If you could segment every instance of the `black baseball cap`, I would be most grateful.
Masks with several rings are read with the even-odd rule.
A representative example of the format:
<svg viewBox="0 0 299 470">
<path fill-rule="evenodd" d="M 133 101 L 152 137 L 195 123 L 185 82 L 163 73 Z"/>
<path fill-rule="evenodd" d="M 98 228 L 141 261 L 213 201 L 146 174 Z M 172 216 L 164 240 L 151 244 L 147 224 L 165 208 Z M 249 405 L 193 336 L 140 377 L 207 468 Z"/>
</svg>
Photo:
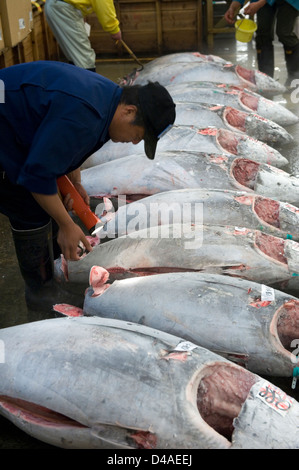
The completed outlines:
<svg viewBox="0 0 299 470">
<path fill-rule="evenodd" d="M 176 113 L 175 112 L 175 104 L 172 99 L 166 88 L 157 82 L 149 82 L 148 84 L 140 87 L 139 90 L 139 99 L 141 111 L 145 127 L 144 144 L 145 153 L 149 159 L 154 159 L 158 141 L 172 126 L 175 120 Z"/>
</svg>

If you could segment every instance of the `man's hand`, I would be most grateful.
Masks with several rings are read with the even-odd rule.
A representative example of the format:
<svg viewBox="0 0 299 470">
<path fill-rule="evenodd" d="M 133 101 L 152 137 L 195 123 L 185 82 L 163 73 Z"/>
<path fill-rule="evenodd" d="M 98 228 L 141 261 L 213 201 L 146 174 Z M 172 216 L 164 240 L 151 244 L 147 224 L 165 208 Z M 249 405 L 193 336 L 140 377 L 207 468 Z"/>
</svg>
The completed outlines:
<svg viewBox="0 0 299 470">
<path fill-rule="evenodd" d="M 80 259 L 78 252 L 79 243 L 82 242 L 88 251 L 92 250 L 91 246 L 80 227 L 73 222 L 68 224 L 60 225 L 57 238 L 57 241 L 61 249 L 62 253 L 67 260 L 74 260 L 76 261 Z"/>
<path fill-rule="evenodd" d="M 86 204 L 89 206 L 90 202 L 88 194 L 83 186 L 82 187 L 81 180 L 81 173 L 80 168 L 79 168 L 67 174 L 69 179 L 74 186 L 77 191 L 83 199 Z M 64 197 L 63 202 L 64 206 L 66 207 L 67 211 L 72 211 L 73 209 L 73 199 L 72 199 L 70 194 L 68 194 Z"/>
<path fill-rule="evenodd" d="M 40 206 L 57 222 L 59 229 L 57 239 L 58 243 L 65 258 L 71 260 L 80 260 L 77 250 L 80 242 L 80 240 L 88 251 L 92 251 L 91 245 L 80 227 L 72 220 L 58 194 L 48 195 L 35 193 L 31 193 Z"/>
<path fill-rule="evenodd" d="M 115 41 L 120 41 L 122 39 L 122 35 L 121 31 L 117 32 L 119 33 L 111 34 L 111 38 Z"/>
<path fill-rule="evenodd" d="M 74 182 L 73 184 L 75 188 L 80 195 L 83 199 L 86 204 L 89 205 L 90 203 L 90 199 L 85 189 L 80 182 Z M 63 203 L 68 212 L 73 210 L 73 199 L 72 199 L 70 194 L 68 194 L 64 197 L 63 202 Z"/>
<path fill-rule="evenodd" d="M 241 5 L 239 2 L 235 1 L 233 1 L 230 6 L 228 10 L 226 12 L 224 16 L 225 20 L 230 24 L 234 24 L 235 22 L 235 18 L 241 6 Z"/>
</svg>

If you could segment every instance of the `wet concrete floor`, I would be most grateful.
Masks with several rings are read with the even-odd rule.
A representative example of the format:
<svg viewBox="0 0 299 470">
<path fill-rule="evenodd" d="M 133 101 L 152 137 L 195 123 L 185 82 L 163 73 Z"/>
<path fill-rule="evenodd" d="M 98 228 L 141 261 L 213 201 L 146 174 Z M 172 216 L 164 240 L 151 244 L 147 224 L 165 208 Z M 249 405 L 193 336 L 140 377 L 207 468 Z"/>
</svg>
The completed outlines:
<svg viewBox="0 0 299 470">
<path fill-rule="evenodd" d="M 27 322 L 27 310 L 24 299 L 24 284 L 20 274 L 16 258 L 8 221 L 4 216 L 0 214 L 0 328 L 10 327 Z M 248 68 L 257 68 L 254 45 L 254 41 L 247 44 L 236 42 L 233 36 L 229 37 L 215 36 L 214 45 L 212 49 L 203 46 L 200 52 L 218 55 L 230 61 Z M 50 446 L 30 437 L 21 431 L 4 418 L 0 417 L 0 449 L 55 449 Z M 116 82 L 139 65 L 130 60 L 122 61 L 103 61 L 99 60 L 97 64 L 97 72 Z M 299 152 L 298 148 L 299 138 L 299 124 L 286 128 L 295 137 L 295 145 L 278 150 L 289 159 L 289 165 L 286 170 L 299 177 Z M 279 82 L 284 83 L 286 78 L 286 73 L 283 50 L 281 44 L 276 40 L 275 45 L 275 77 Z M 290 92 L 283 95 L 274 96 L 274 100 L 279 102 L 299 116 L 299 104 L 292 101 Z M 295 391 L 291 389 L 291 379 L 283 379 L 273 378 L 272 382 L 282 388 L 285 392 L 299 400 L 299 383 Z M 151 57 L 138 58 L 146 63 Z"/>
</svg>

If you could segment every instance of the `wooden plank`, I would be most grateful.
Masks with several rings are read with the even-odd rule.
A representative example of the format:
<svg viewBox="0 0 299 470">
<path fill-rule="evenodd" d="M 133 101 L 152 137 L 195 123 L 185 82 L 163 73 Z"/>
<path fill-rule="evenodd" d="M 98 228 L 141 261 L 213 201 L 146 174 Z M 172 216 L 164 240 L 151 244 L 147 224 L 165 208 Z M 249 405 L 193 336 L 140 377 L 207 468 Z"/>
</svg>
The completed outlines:
<svg viewBox="0 0 299 470">
<path fill-rule="evenodd" d="M 22 49 L 22 61 L 25 62 L 30 62 L 34 60 L 33 53 L 32 40 L 31 33 L 22 41 L 21 45 Z"/>
<path fill-rule="evenodd" d="M 33 31 L 32 29 L 32 34 L 33 52 L 34 60 L 44 60 L 45 58 L 45 54 L 43 40 L 42 29 L 41 16 L 39 12 L 35 12 L 33 16 L 34 22 Z"/>
<path fill-rule="evenodd" d="M 157 41 L 157 49 L 159 56 L 162 52 L 163 48 L 163 28 L 162 15 L 161 2 L 158 0 L 156 0 L 155 4 L 156 8 L 156 15 Z"/>
<path fill-rule="evenodd" d="M 202 46 L 203 34 L 203 20 L 202 9 L 203 5 L 202 4 L 202 0 L 197 0 L 197 50 L 200 51 Z"/>
<path fill-rule="evenodd" d="M 2 52 L 0 58 L 0 64 L 1 68 L 9 67 L 10 66 L 15 64 L 15 55 L 13 51 L 13 48 L 5 48 Z"/>
</svg>

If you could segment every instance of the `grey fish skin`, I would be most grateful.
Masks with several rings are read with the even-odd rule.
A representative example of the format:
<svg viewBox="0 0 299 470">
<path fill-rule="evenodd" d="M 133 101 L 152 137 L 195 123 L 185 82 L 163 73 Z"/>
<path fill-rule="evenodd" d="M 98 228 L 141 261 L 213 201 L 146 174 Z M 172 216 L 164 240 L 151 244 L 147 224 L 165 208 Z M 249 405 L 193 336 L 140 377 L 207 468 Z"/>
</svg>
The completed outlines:
<svg viewBox="0 0 299 470">
<path fill-rule="evenodd" d="M 160 139 L 156 148 L 159 152 L 173 150 L 177 151 L 184 150 L 191 150 L 195 152 L 216 153 L 223 153 L 250 158 L 259 162 L 267 163 L 277 167 L 283 167 L 289 162 L 279 151 L 264 143 L 240 132 L 236 132 L 225 128 L 207 127 L 201 128 L 195 125 L 176 125 Z M 108 141 L 100 150 L 93 155 L 83 164 L 82 169 L 86 169 L 101 163 L 133 155 L 144 153 L 144 146 L 143 141 L 135 145 L 131 143 L 115 143 Z M 271 129 L 268 127 L 267 132 L 270 137 Z M 264 128 L 262 122 L 260 128 Z"/>
<path fill-rule="evenodd" d="M 235 109 L 243 111 L 252 114 L 256 113 L 257 115 L 279 124 L 281 126 L 286 126 L 296 124 L 299 119 L 295 114 L 282 105 L 259 94 L 251 90 L 245 89 L 227 84 L 207 82 L 200 82 L 197 81 L 165 86 L 175 102 L 182 102 L 203 103 L 213 105 L 231 106 Z"/>
<path fill-rule="evenodd" d="M 207 154 L 196 152 L 179 151 L 163 152 L 158 151 L 154 160 L 150 161 L 143 155 L 133 155 L 119 159 L 117 166 L 112 161 L 81 171 L 82 183 L 90 197 L 95 197 L 127 195 L 129 199 L 133 196 L 139 198 L 165 191 L 181 189 L 194 189 L 199 188 L 229 190 L 240 190 L 261 195 L 299 206 L 299 179 L 282 170 L 266 164 L 261 164 L 245 158 L 240 158 L 222 154 Z"/>
<path fill-rule="evenodd" d="M 91 284 L 95 284 L 95 289 L 91 286 L 86 292 L 83 309 L 83 314 L 134 322 L 176 335 L 210 350 L 242 365 L 252 372 L 263 375 L 292 377 L 296 357 L 291 351 L 291 342 L 299 337 L 298 324 L 299 300 L 277 290 L 273 290 L 273 301 L 263 301 L 262 292 L 262 285 L 242 279 L 218 275 L 189 272 L 156 274 L 151 276 L 115 281 L 104 291 L 97 295 L 97 267 L 93 267 L 90 274 Z M 287 314 L 290 318 L 293 336 L 284 334 L 283 322 L 280 326 L 280 316 L 286 323 Z"/>
<path fill-rule="evenodd" d="M 271 145 L 284 145 L 292 143 L 294 139 L 286 130 L 276 123 L 257 115 L 257 114 L 240 111 L 232 107 L 218 105 L 209 107 L 203 103 L 180 102 L 176 101 L 176 125 L 194 125 L 200 128 L 205 126 L 223 128 L 227 128 L 234 132 L 240 132 L 253 138 Z"/>
<path fill-rule="evenodd" d="M 199 204 L 202 208 L 202 223 L 207 224 L 218 224 L 220 220 L 222 225 L 228 225 L 241 226 L 260 230 L 271 235 L 283 238 L 289 238 L 299 242 L 299 208 L 283 202 L 240 191 L 228 191 L 200 189 L 181 189 L 183 190 L 161 192 L 138 201 L 119 206 L 117 212 L 108 212 L 108 217 L 102 216 L 102 213 L 97 214 L 104 225 L 98 235 L 101 238 L 112 238 L 125 235 L 139 229 L 149 228 L 150 226 L 167 224 L 172 220 L 177 223 L 183 223 L 185 207 L 191 211 L 187 213 L 191 223 L 196 223 L 196 210 Z"/>
<path fill-rule="evenodd" d="M 298 448 L 298 432 L 299 404 L 294 400 L 284 417 L 255 395 L 265 389 L 264 379 L 199 346 L 187 352 L 175 351 L 182 339 L 144 326 L 115 320 L 82 317 L 52 319 L 17 326 L 1 330 L 1 337 L 6 347 L 6 361 L 2 366 L 0 387 L 1 403 L 1 413 L 30 435 L 58 447 L 80 449 L 96 448 L 205 449 L 254 447 L 281 448 Z M 218 431 L 224 422 L 217 403 L 218 423 L 211 423 L 209 409 L 204 403 L 210 402 L 214 413 L 213 399 L 218 397 L 233 421 L 234 427 L 230 440 Z M 49 411 L 46 422 L 42 416 L 38 420 L 41 409 L 35 405 L 57 412 L 53 422 Z M 37 415 L 25 412 L 28 401 Z M 220 383 L 227 383 L 229 387 L 221 386 L 220 397 L 216 390 Z M 14 399 L 22 400 L 23 410 L 19 411 L 18 404 Z M 268 433 L 264 432 L 264 425 L 268 425 Z M 248 394 L 252 403 L 247 404 Z"/>
<path fill-rule="evenodd" d="M 78 261 L 68 261 L 65 266 L 61 266 L 59 259 L 55 264 L 55 276 L 61 280 L 62 276 L 61 271 L 64 267 L 64 275 L 71 285 L 79 284 L 84 288 L 89 285 L 89 274 L 92 267 L 96 265 L 105 268 L 113 280 L 122 279 L 128 277 L 165 272 L 198 271 L 209 273 L 229 275 L 268 285 L 281 290 L 297 297 L 299 293 L 299 244 L 289 239 L 285 240 L 265 234 L 259 231 L 242 227 L 194 224 L 172 224 L 140 230 L 96 246 Z"/>
<path fill-rule="evenodd" d="M 208 61 L 215 62 L 221 64 L 226 64 L 231 63 L 224 59 L 219 56 L 211 54 L 206 55 L 201 53 L 198 51 L 196 52 L 182 52 L 166 54 L 162 56 L 156 58 L 144 65 L 144 69 L 148 72 L 149 70 L 158 66 L 164 66 L 168 65 L 172 63 L 182 62 L 186 63 L 187 62 L 204 62 Z"/>
<path fill-rule="evenodd" d="M 134 78 L 128 80 L 133 84 L 145 85 L 150 81 L 158 81 L 161 85 L 166 86 L 172 84 L 183 83 L 195 81 L 208 81 L 216 83 L 222 83 L 245 87 L 249 88 L 260 93 L 279 94 L 286 92 L 286 88 L 270 77 L 256 70 L 248 70 L 239 65 L 214 63 L 210 61 L 203 61 L 205 62 L 189 63 L 180 62 L 163 66 L 158 66 L 152 69 L 148 73 L 144 70 L 135 74 Z"/>
</svg>

